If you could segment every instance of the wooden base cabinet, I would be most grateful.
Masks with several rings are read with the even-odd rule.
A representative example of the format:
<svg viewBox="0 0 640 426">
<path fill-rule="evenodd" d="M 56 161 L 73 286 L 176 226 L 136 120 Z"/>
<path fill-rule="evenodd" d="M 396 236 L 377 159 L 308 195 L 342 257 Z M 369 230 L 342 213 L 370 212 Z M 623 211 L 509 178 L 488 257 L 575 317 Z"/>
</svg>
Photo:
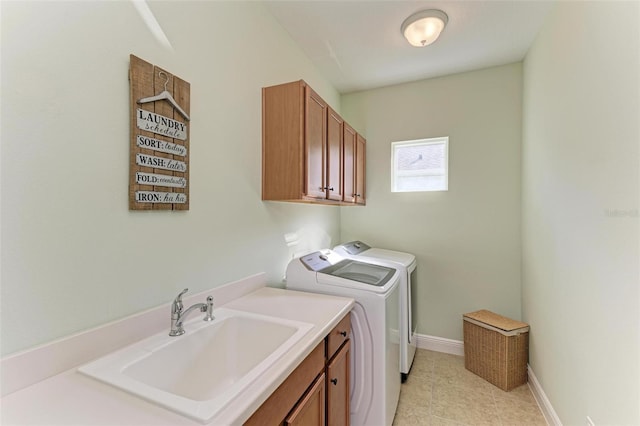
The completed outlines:
<svg viewBox="0 0 640 426">
<path fill-rule="evenodd" d="M 326 386 L 327 390 L 326 403 L 326 417 L 328 426 L 346 426 L 350 424 L 350 339 L 351 330 L 350 314 L 347 314 L 336 326 L 329 334 L 326 339 L 327 356 L 326 373 L 327 381 Z"/>
<path fill-rule="evenodd" d="M 325 374 L 323 373 L 316 380 L 303 398 L 286 418 L 283 424 L 295 426 L 325 425 Z"/>
<path fill-rule="evenodd" d="M 325 343 L 323 340 L 302 362 L 244 424 L 248 426 L 283 425 L 288 418 L 304 403 L 304 396 L 308 394 L 308 390 L 313 387 L 319 377 L 324 376 L 324 372 L 326 363 L 325 352 Z M 325 401 L 321 401 L 324 413 Z M 323 415 L 323 421 L 317 425 L 324 425 L 324 414 Z"/>
<path fill-rule="evenodd" d="M 327 376 L 328 380 L 327 385 L 327 425 L 332 426 L 344 426 L 349 424 L 350 416 L 349 394 L 350 356 L 350 341 L 349 339 L 327 365 Z"/>
<path fill-rule="evenodd" d="M 350 417 L 349 402 L 350 380 L 349 372 L 350 364 L 350 314 L 346 315 L 326 337 L 289 376 L 246 422 L 244 426 L 285 425 L 316 426 L 348 426 Z"/>
<path fill-rule="evenodd" d="M 269 200 L 344 205 L 363 204 L 364 197 L 358 202 L 353 196 L 358 190 L 353 186 L 358 178 L 357 159 L 358 152 L 355 144 L 345 148 L 345 127 L 353 130 L 308 84 L 302 80 L 294 82 L 262 88 L 262 200 Z M 353 151 L 348 160 L 344 149 L 349 149 Z M 349 168 L 349 174 L 345 176 L 345 168 Z M 363 167 L 359 172 L 364 176 Z M 364 186 L 364 178 L 359 183 Z M 362 157 L 365 151 L 360 151 Z"/>
</svg>

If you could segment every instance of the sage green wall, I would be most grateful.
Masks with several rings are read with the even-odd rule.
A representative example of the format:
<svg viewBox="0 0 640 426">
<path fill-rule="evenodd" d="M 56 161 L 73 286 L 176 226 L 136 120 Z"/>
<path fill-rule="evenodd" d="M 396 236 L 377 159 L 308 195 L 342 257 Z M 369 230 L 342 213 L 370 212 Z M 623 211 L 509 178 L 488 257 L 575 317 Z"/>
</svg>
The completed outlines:
<svg viewBox="0 0 640 426">
<path fill-rule="evenodd" d="M 418 263 L 418 333 L 462 341 L 462 313 L 481 309 L 488 309 L 520 320 L 520 157 L 521 135 L 521 63 L 503 66 L 345 95 L 341 98 L 344 118 L 367 136 L 367 206 L 363 208 L 341 208 L 341 240 L 361 239 L 371 245 L 415 253 Z M 443 192 L 390 193 L 391 142 L 449 135 L 449 191 Z"/>
<path fill-rule="evenodd" d="M 522 203 L 523 263 L 523 317 L 531 326 L 530 364 L 563 425 L 584 425 L 588 415 L 596 425 L 640 425 L 640 274 L 639 228 L 640 55 L 640 2 L 560 2 L 550 15 L 524 62 L 524 109 Z"/>
<path fill-rule="evenodd" d="M 304 78 L 336 109 L 340 109 L 338 93 L 318 72 L 285 31 L 258 2 L 150 1 L 150 5 L 174 49 L 163 48 L 152 36 L 130 1 L 25 2 L 1 1 L 1 141 L 1 264 L 1 331 L 3 356 L 168 302 L 185 286 L 193 293 L 263 271 L 272 283 L 280 283 L 292 251 L 323 248 L 339 242 L 339 209 L 330 207 L 261 202 L 261 87 Z M 191 168 L 189 212 L 133 212 L 128 210 L 129 120 L 128 66 L 130 53 L 162 67 L 191 83 Z M 298 247 L 287 247 L 284 234 L 298 235 Z"/>
</svg>

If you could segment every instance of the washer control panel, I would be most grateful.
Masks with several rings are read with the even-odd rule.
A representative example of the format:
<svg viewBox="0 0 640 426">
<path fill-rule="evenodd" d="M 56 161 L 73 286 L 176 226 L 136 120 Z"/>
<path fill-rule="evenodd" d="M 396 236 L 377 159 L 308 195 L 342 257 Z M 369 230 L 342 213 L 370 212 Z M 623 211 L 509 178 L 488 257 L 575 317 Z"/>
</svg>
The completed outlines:
<svg viewBox="0 0 640 426">
<path fill-rule="evenodd" d="M 301 257 L 300 260 L 305 266 L 309 270 L 317 272 L 336 264 L 344 259 L 339 255 L 333 251 L 328 249 L 311 253 Z"/>
<path fill-rule="evenodd" d="M 342 245 L 345 251 L 351 255 L 356 255 L 370 249 L 371 247 L 364 243 L 360 241 L 351 241 L 353 242 L 346 243 Z"/>
</svg>

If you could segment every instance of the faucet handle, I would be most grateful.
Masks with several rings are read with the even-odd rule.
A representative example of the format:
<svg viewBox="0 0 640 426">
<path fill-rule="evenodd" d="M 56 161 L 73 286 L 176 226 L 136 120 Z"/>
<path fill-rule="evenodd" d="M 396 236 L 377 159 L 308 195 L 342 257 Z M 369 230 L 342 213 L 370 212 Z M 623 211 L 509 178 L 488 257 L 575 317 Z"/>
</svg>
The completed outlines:
<svg viewBox="0 0 640 426">
<path fill-rule="evenodd" d="M 188 288 L 185 288 L 183 291 L 178 294 L 173 303 L 172 308 L 173 312 L 181 312 L 183 308 L 182 297 L 184 294 L 188 292 Z"/>
<path fill-rule="evenodd" d="M 205 318 L 203 320 L 208 322 L 209 321 L 213 321 L 215 318 L 213 314 L 213 298 L 212 296 L 208 296 L 206 300 L 207 300 L 207 307 L 205 308 L 206 312 Z"/>
</svg>

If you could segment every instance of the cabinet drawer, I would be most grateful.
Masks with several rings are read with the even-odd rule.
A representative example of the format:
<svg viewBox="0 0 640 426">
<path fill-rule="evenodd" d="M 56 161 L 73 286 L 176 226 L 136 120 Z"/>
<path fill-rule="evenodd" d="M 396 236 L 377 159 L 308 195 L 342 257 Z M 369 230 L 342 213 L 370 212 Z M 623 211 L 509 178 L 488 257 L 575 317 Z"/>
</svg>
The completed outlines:
<svg viewBox="0 0 640 426">
<path fill-rule="evenodd" d="M 330 360 L 343 343 L 350 338 L 351 329 L 350 324 L 350 313 L 348 313 L 334 328 L 327 337 L 327 360 Z"/>
</svg>

